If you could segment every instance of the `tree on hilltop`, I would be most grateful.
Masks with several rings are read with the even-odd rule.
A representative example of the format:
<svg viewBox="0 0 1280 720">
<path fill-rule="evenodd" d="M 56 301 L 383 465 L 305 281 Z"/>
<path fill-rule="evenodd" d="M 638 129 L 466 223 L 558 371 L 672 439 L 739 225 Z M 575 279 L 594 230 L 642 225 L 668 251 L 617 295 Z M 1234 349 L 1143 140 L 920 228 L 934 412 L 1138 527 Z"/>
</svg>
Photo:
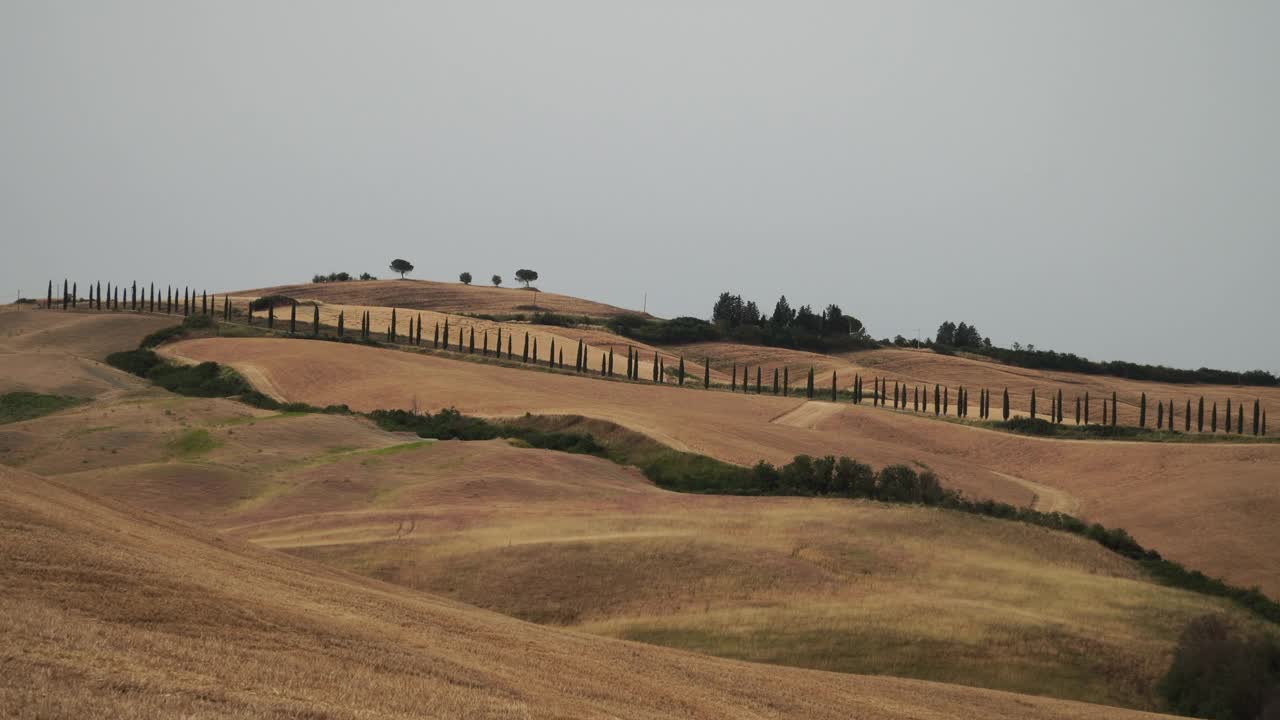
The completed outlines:
<svg viewBox="0 0 1280 720">
<path fill-rule="evenodd" d="M 413 264 L 406 260 L 397 258 L 392 261 L 390 265 L 391 270 L 400 274 L 401 278 L 404 279 L 405 274 L 412 272 L 414 268 Z"/>
<path fill-rule="evenodd" d="M 497 287 L 501 286 L 503 281 L 502 276 L 495 274 L 491 277 L 491 281 L 494 286 Z"/>
<path fill-rule="evenodd" d="M 530 283 L 536 281 L 539 276 L 537 272 L 530 269 L 518 269 L 515 274 L 516 279 L 523 283 L 527 289 L 530 287 Z"/>
<path fill-rule="evenodd" d="M 472 275 L 468 272 L 462 272 L 459 276 L 459 280 L 465 285 L 470 285 L 472 281 Z"/>
</svg>

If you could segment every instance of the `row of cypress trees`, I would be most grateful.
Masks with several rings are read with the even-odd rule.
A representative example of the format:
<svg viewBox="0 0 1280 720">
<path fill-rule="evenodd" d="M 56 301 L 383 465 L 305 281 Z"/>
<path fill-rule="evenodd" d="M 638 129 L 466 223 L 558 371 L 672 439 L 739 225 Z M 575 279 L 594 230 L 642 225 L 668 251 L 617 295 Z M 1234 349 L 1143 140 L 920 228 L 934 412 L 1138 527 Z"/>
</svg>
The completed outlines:
<svg viewBox="0 0 1280 720">
<path fill-rule="evenodd" d="M 101 282 L 90 284 L 86 304 L 93 310 L 126 310 L 188 315 L 214 315 L 218 297 L 186 287 L 167 286 L 162 297 L 153 283 L 140 291 L 136 280 L 127 287 L 107 283 L 105 292 Z M 872 404 L 927 413 L 929 409 L 929 388 L 894 381 L 891 396 L 886 378 L 873 378 Z M 400 336 L 398 310 L 394 307 L 385 332 L 385 341 L 422 345 L 423 328 L 421 314 L 409 320 L 408 335 Z M 730 392 L 751 392 L 750 366 L 744 363 L 740 377 L 736 361 L 731 368 Z M 1157 401 L 1156 429 L 1175 429 L 1175 403 Z M 1074 424 L 1090 425 L 1092 398 L 1088 392 L 1075 397 Z M 935 384 L 933 391 L 934 416 L 951 414 L 950 388 Z M 640 381 L 640 350 L 628 345 L 624 375 L 627 380 Z M 79 308 L 78 284 L 64 279 L 60 301 L 63 310 Z M 789 367 L 773 369 L 771 394 L 790 395 Z M 1266 413 L 1258 399 L 1253 400 L 1250 431 L 1254 435 L 1266 435 Z M 539 365 L 538 338 L 525 332 L 520 361 Z M 433 348 L 451 349 L 451 332 L 447 316 L 442 327 L 437 321 L 432 336 Z M 476 330 L 458 328 L 456 350 L 470 354 L 476 353 Z M 1063 390 L 1050 395 L 1049 421 L 1060 425 L 1065 420 Z M 1109 403 L 1102 401 L 1102 425 L 1117 425 L 1118 397 L 1114 391 Z M 959 386 L 955 398 L 955 417 L 969 417 L 969 389 Z M 614 378 L 615 352 L 612 346 L 600 355 L 599 375 Z M 579 373 L 590 373 L 587 345 L 579 339 L 573 368 Z M 665 359 L 654 350 L 650 380 L 655 383 L 666 383 Z M 558 352 L 553 338 L 546 361 L 547 367 L 565 369 L 563 346 Z M 991 418 L 991 391 L 979 389 L 978 418 Z M 865 398 L 863 376 L 856 374 L 851 389 L 853 403 L 862 404 Z M 372 336 L 372 319 L 369 311 L 362 312 L 359 338 L 368 342 Z M 1237 403 L 1233 426 L 1237 434 L 1246 434 L 1244 402 Z M 1149 401 L 1145 392 L 1140 395 L 1138 427 L 1147 427 Z M 1205 431 L 1205 401 L 1202 395 L 1196 404 L 1196 431 Z M 319 305 L 315 305 L 310 324 L 310 335 L 318 338 L 321 328 Z M 810 367 L 806 378 L 805 397 L 815 398 L 815 369 Z M 1232 404 L 1229 398 L 1223 416 L 1224 433 L 1233 432 Z M 1219 405 L 1214 401 L 1209 414 L 1209 432 L 1218 432 Z M 765 393 L 763 367 L 755 367 L 754 393 Z M 220 314 L 225 322 L 234 319 L 230 298 L 224 295 Z M 491 355 L 503 358 L 503 331 L 499 326 Z M 288 330 L 293 335 L 298 331 L 297 305 L 291 303 Z M 1002 419 L 1011 417 L 1007 387 L 1000 398 Z M 1183 416 L 1183 430 L 1191 432 L 1191 401 L 1187 399 Z M 1033 388 L 1029 401 L 1030 418 L 1038 418 L 1038 397 Z M 685 385 L 685 361 L 682 355 L 675 373 L 678 385 Z M 830 400 L 838 400 L 838 381 L 835 371 L 831 373 Z M 481 339 L 481 354 L 490 356 L 489 332 L 486 328 Z M 45 308 L 54 308 L 54 282 L 49 280 Z M 710 388 L 710 358 L 704 360 L 703 388 Z M 267 307 L 267 328 L 275 329 L 275 304 Z M 338 313 L 337 337 L 345 337 L 345 312 Z M 514 360 L 512 333 L 507 331 L 506 360 Z M 254 324 L 252 303 L 246 314 L 248 324 Z"/>
</svg>

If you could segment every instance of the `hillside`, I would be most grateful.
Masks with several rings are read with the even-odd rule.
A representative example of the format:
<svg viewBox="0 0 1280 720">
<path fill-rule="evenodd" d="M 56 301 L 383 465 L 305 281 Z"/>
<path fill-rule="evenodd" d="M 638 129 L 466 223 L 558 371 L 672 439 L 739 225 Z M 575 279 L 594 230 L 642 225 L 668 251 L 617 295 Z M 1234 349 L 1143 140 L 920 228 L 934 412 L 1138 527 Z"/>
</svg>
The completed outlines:
<svg viewBox="0 0 1280 720">
<path fill-rule="evenodd" d="M 0 461 L 55 478 L 62 484 L 355 572 L 536 622 L 740 659 L 841 672 L 887 674 L 1138 707 L 1153 706 L 1153 688 L 1181 626 L 1197 615 L 1213 612 L 1249 619 L 1225 603 L 1153 585 L 1132 564 L 1082 539 L 1015 524 L 932 510 L 847 501 L 681 495 L 659 490 L 633 470 L 597 458 L 513 447 L 505 442 L 430 442 L 378 430 L 365 421 L 345 416 L 271 414 L 222 399 L 179 398 L 153 389 L 0 429 Z"/>
<path fill-rule="evenodd" d="M 1008 387 L 1014 413 L 1026 414 L 1032 389 L 1037 392 L 1039 413 L 1047 415 L 1050 395 L 1061 389 L 1064 395 L 1064 422 L 1073 422 L 1074 398 L 1089 393 L 1092 400 L 1092 422 L 1101 421 L 1101 400 L 1118 392 L 1119 424 L 1138 425 L 1140 394 L 1148 394 L 1148 427 L 1156 427 L 1156 402 L 1174 402 L 1179 431 L 1184 427 L 1185 403 L 1191 399 L 1193 410 L 1202 395 L 1206 402 L 1206 433 L 1208 429 L 1208 413 L 1216 401 L 1222 414 L 1228 400 L 1247 403 L 1246 423 L 1251 422 L 1251 404 L 1256 397 L 1268 408 L 1280 408 L 1280 388 L 1251 386 L 1245 387 L 1201 384 L 1187 385 L 1138 381 L 1108 376 L 1020 368 L 972 355 L 944 355 L 925 349 L 889 348 L 828 355 L 795 350 L 721 342 L 713 342 L 663 347 L 666 352 L 699 360 L 710 358 L 713 369 L 728 373 L 736 365 L 740 371 L 744 363 L 750 366 L 753 382 L 757 365 L 763 367 L 768 385 L 774 367 L 790 367 L 792 387 L 803 387 L 808 368 L 813 367 L 824 388 L 829 384 L 832 371 L 836 371 L 840 388 L 850 387 L 855 373 L 867 380 L 876 377 L 930 389 L 937 383 L 954 389 L 962 385 L 973 390 L 985 388 L 997 393 Z"/>
<path fill-rule="evenodd" d="M 732 662 L 546 628 L 325 568 L 155 515 L 90 498 L 33 475 L 0 466 L 0 583 L 0 636 L 4 637 L 0 704 L 22 718 L 178 716 L 267 717 L 323 715 L 330 718 L 433 717 L 506 718 L 520 717 L 717 718 L 752 717 L 866 718 L 1124 718 L 1139 714 L 1103 707 L 915 681 L 823 673 Z"/>
<path fill-rule="evenodd" d="M 609 419 L 679 449 L 689 449 L 740 464 L 786 461 L 796 454 L 849 454 L 871 464 L 918 463 L 934 469 L 947 484 L 973 495 L 1029 504 L 1048 490 L 1068 495 L 1082 517 L 1129 530 L 1140 542 L 1191 566 L 1280 595 L 1280 537 L 1273 519 L 1280 514 L 1280 485 L 1273 469 L 1280 463 L 1280 445 L 1214 445 L 1052 441 L 993 432 L 864 406 L 815 402 L 797 417 L 804 399 L 734 395 L 511 370 L 488 365 L 357 346 L 268 339 L 205 339 L 170 345 L 166 352 L 198 360 L 216 360 L 248 371 L 281 397 L 322 405 L 338 402 L 360 409 L 423 406 L 430 408 L 453 405 L 466 412 L 495 415 L 572 414 Z M 1205 478 L 1213 478 L 1213 492 L 1206 492 Z"/>
<path fill-rule="evenodd" d="M 275 294 L 284 295 L 300 300 L 317 300 L 325 303 L 427 310 L 445 313 L 463 313 L 497 315 L 549 312 L 568 315 L 607 318 L 626 313 L 638 312 L 602 303 L 549 292 L 537 292 L 518 287 L 493 287 L 487 283 L 472 285 L 408 279 L 295 284 L 229 292 L 232 297 L 252 298 Z"/>
</svg>

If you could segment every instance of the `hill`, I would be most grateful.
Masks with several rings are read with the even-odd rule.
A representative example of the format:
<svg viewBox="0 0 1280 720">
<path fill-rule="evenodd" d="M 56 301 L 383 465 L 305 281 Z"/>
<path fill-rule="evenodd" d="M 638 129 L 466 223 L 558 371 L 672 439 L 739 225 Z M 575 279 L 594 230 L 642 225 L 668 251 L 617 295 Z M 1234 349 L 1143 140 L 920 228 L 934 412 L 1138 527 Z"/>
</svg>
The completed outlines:
<svg viewBox="0 0 1280 720">
<path fill-rule="evenodd" d="M 196 360 L 214 360 L 247 370 L 280 396 L 313 404 L 342 403 L 361 409 L 456 406 L 465 412 L 494 415 L 564 414 L 608 419 L 679 449 L 689 449 L 739 464 L 788 461 L 794 454 L 847 454 L 874 465 L 914 463 L 933 468 L 947 484 L 973 495 L 1029 505 L 1047 488 L 1069 497 L 1084 518 L 1129 530 L 1140 542 L 1188 565 L 1280 595 L 1280 536 L 1273 518 L 1280 514 L 1280 487 L 1273 469 L 1280 464 L 1280 446 L 1052 441 L 993 432 L 864 406 L 815 402 L 798 415 L 804 399 L 703 392 L 530 372 L 382 349 L 291 340 L 214 338 L 169 345 L 167 352 Z"/>
<path fill-rule="evenodd" d="M 592 457 L 520 448 L 504 442 L 431 442 L 380 431 L 364 420 L 347 416 L 268 413 L 225 400 L 181 398 L 155 391 L 96 403 L 36 421 L 0 428 L 0 459 L 73 487 L 326 564 L 536 622 L 740 659 L 843 672 L 887 674 L 1138 707 L 1153 707 L 1153 688 L 1181 626 L 1202 613 L 1223 613 L 1251 622 L 1225 603 L 1154 585 L 1131 563 L 1082 538 L 949 512 L 851 501 L 681 495 L 658 490 L 635 470 Z"/>
<path fill-rule="evenodd" d="M 270 295 L 284 295 L 299 300 L 315 300 L 326 303 L 365 306 L 394 307 L 404 309 L 431 310 L 444 313 L 461 313 L 499 315 L 551 312 L 566 315 L 608 318 L 623 314 L 639 314 L 638 312 L 606 304 L 565 295 L 523 289 L 406 279 L 295 284 L 229 292 L 233 297 L 250 299 Z"/>
<path fill-rule="evenodd" d="M 0 633 L 5 672 L 0 680 L 0 703 L 21 718 L 183 716 L 263 718 L 280 716 L 536 718 L 611 716 L 621 718 L 842 717 L 893 718 L 1124 718 L 1139 714 L 1103 707 L 915 681 L 813 672 L 727 661 L 545 628 L 289 557 L 157 515 L 89 497 L 34 475 L 0 466 Z"/>
</svg>

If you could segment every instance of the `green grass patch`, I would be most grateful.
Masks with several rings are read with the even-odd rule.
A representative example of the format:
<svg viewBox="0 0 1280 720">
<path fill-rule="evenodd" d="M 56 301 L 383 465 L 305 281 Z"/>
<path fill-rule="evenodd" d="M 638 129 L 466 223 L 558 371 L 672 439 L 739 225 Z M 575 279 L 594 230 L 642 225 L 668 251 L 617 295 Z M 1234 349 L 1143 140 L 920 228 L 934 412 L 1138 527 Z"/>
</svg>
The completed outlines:
<svg viewBox="0 0 1280 720">
<path fill-rule="evenodd" d="M 27 392 L 12 392 L 0 395 L 0 424 L 19 422 L 40 417 L 61 411 L 82 404 L 85 400 L 77 397 Z"/>
<path fill-rule="evenodd" d="M 222 445 L 221 441 L 214 439 L 206 429 L 191 429 L 185 431 L 168 444 L 168 448 L 176 455 L 182 458 L 187 459 L 209 452 Z"/>
</svg>

